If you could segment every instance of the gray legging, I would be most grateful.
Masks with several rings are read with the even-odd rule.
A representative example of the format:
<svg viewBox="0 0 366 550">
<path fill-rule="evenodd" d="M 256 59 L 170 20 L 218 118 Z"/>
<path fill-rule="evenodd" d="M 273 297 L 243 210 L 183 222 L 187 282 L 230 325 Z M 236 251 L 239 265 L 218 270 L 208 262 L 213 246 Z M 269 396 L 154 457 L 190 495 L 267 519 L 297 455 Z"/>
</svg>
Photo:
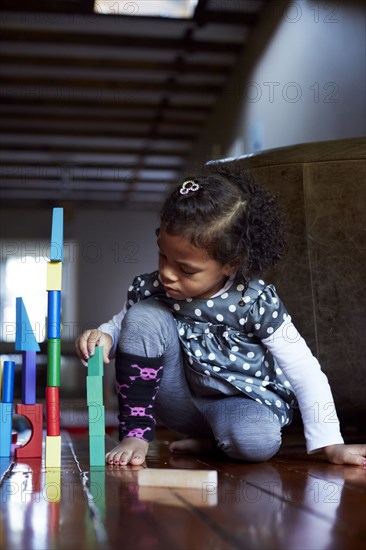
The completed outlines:
<svg viewBox="0 0 366 550">
<path fill-rule="evenodd" d="M 183 355 L 174 318 L 172 314 L 164 305 L 153 298 L 149 298 L 134 305 L 128 310 L 123 320 L 118 345 L 120 351 L 133 355 L 154 358 L 163 357 L 164 370 L 155 404 L 155 411 L 160 420 L 169 428 L 179 433 L 195 437 L 213 437 L 218 447 L 231 458 L 254 462 L 268 460 L 278 451 L 281 444 L 281 426 L 268 407 L 255 401 L 240 395 L 228 396 L 219 393 L 215 396 L 203 397 L 193 394 L 187 381 L 184 370 Z"/>
</svg>

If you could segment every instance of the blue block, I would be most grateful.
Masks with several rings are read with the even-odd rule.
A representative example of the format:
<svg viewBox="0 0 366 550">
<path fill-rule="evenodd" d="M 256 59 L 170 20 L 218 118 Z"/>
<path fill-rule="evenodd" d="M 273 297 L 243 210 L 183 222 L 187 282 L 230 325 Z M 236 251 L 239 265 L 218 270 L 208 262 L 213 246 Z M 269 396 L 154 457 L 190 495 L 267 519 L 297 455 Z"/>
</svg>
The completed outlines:
<svg viewBox="0 0 366 550">
<path fill-rule="evenodd" d="M 0 403 L 0 457 L 10 457 L 11 451 L 12 427 L 12 423 L 13 403 Z"/>
<path fill-rule="evenodd" d="M 51 240 L 50 253 L 50 261 L 63 261 L 63 208 L 53 208 L 52 225 Z"/>
<path fill-rule="evenodd" d="M 48 307 L 47 330 L 47 338 L 53 338 L 60 339 L 61 311 L 61 291 L 54 290 L 50 290 L 48 293 Z"/>
<path fill-rule="evenodd" d="M 22 403 L 31 405 L 36 404 L 36 352 L 32 351 L 23 352 L 22 379 Z"/>
<path fill-rule="evenodd" d="M 4 361 L 3 367 L 2 388 L 2 397 L 1 401 L 5 403 L 12 403 L 14 394 L 14 384 L 15 362 L 13 361 Z"/>
<path fill-rule="evenodd" d="M 15 351 L 40 351 L 40 348 L 37 342 L 29 320 L 27 312 L 21 297 L 16 297 L 16 334 Z"/>
</svg>

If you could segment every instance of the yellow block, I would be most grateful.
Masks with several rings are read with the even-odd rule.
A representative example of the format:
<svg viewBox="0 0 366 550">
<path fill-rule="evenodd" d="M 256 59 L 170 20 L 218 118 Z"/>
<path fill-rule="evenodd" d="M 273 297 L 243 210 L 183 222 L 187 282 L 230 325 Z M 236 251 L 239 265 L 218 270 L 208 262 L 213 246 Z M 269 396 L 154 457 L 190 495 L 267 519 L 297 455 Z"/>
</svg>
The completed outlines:
<svg viewBox="0 0 366 550">
<path fill-rule="evenodd" d="M 46 468 L 61 468 L 61 436 L 46 436 Z"/>
<path fill-rule="evenodd" d="M 61 290 L 62 276 L 62 261 L 52 261 L 48 262 L 47 269 L 47 277 L 46 290 Z"/>
</svg>

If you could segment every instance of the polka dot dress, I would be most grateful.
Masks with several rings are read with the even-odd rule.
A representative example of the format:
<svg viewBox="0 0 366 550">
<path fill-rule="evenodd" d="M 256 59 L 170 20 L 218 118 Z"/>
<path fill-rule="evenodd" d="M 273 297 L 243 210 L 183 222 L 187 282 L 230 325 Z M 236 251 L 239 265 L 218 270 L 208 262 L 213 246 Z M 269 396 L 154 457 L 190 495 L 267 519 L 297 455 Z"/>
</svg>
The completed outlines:
<svg viewBox="0 0 366 550">
<path fill-rule="evenodd" d="M 129 289 L 127 302 L 129 306 L 150 296 L 164 303 L 171 311 L 176 321 L 180 341 L 186 357 L 187 378 L 198 395 L 223 393 L 227 395 L 242 394 L 269 407 L 282 426 L 290 423 L 292 416 L 292 407 L 296 405 L 295 397 L 289 382 L 262 341 L 272 335 L 287 320 L 288 314 L 273 285 L 268 285 L 262 280 L 251 280 L 243 298 L 244 305 L 238 305 L 242 298 L 243 285 L 234 283 L 227 291 L 216 297 L 207 299 L 189 299 L 177 301 L 168 296 L 158 279 L 158 271 L 136 277 Z"/>
</svg>

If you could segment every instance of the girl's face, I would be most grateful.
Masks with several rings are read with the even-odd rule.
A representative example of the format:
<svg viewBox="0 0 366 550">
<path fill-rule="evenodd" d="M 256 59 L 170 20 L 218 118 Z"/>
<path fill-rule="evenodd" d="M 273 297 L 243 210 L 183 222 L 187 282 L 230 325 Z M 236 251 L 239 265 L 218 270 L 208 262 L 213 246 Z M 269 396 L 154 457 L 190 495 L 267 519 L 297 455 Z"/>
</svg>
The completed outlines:
<svg viewBox="0 0 366 550">
<path fill-rule="evenodd" d="M 229 264 L 222 265 L 221 263 L 209 257 L 205 249 L 195 247 L 186 239 L 182 237 L 168 234 L 161 226 L 157 242 L 159 249 L 159 271 L 161 281 L 167 293 L 173 298 L 177 300 L 182 300 L 188 298 L 207 298 L 218 292 L 223 286 L 229 275 L 235 271 L 234 267 Z"/>
</svg>

